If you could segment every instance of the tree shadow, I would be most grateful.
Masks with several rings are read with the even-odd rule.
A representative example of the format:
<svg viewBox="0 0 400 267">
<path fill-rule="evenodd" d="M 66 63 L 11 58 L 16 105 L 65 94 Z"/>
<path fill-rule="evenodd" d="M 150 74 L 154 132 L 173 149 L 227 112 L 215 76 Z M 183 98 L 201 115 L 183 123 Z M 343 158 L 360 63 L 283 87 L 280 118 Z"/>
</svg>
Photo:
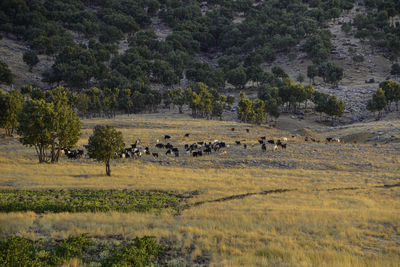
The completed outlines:
<svg viewBox="0 0 400 267">
<path fill-rule="evenodd" d="M 105 174 L 80 174 L 78 175 L 70 175 L 71 177 L 76 178 L 87 178 L 100 177 L 104 177 L 107 175 Z"/>
</svg>

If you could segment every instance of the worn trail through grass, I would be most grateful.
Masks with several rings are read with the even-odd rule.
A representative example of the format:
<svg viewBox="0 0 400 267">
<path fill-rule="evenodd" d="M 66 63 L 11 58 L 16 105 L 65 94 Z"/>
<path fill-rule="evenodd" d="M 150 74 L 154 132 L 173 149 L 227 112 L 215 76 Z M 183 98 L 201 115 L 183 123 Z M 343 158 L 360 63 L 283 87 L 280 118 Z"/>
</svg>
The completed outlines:
<svg viewBox="0 0 400 267">
<path fill-rule="evenodd" d="M 208 203 L 223 202 L 233 200 L 242 199 L 250 196 L 259 195 L 266 195 L 271 194 L 284 193 L 296 191 L 301 191 L 294 187 L 293 189 L 277 189 L 269 190 L 258 192 L 249 193 L 233 195 L 216 199 L 200 201 L 183 206 L 183 209 L 187 209 L 192 207 L 196 207 Z M 348 187 L 336 188 L 320 189 L 306 190 L 309 192 L 319 192 L 324 191 L 328 192 L 335 191 L 358 190 L 370 190 L 376 188 L 380 188 L 387 189 L 395 187 L 400 187 L 400 182 L 395 184 L 391 184 L 379 185 L 371 187 Z"/>
</svg>

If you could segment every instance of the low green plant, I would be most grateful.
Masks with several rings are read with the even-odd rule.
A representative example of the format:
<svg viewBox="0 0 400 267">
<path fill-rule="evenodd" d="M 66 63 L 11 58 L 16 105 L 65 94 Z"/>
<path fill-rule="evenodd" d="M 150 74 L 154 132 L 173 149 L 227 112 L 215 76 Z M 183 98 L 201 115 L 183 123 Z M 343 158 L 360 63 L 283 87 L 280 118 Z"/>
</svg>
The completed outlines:
<svg viewBox="0 0 400 267">
<path fill-rule="evenodd" d="M 0 190 L 0 212 L 33 211 L 37 213 L 52 212 L 56 213 L 63 212 L 105 212 L 110 211 L 129 212 L 133 211 L 140 212 L 160 212 L 165 211 L 177 213 L 183 205 L 186 199 L 192 197 L 192 194 L 187 195 L 177 195 L 164 192 L 139 191 L 117 190 L 90 190 L 72 189 L 70 190 L 44 190 L 40 191 L 26 190 Z"/>
<path fill-rule="evenodd" d="M 44 266 L 41 261 L 38 255 L 39 250 L 33 241 L 22 237 L 12 236 L 8 238 L 0 241 L 0 266 L 7 266 L 11 267 L 24 266 Z"/>
<path fill-rule="evenodd" d="M 136 237 L 133 242 L 119 250 L 114 250 L 112 256 L 103 260 L 102 265 L 105 266 L 131 266 L 140 267 L 149 266 L 153 262 L 155 258 L 160 256 L 162 253 L 162 246 L 158 245 L 154 238 L 155 237 L 145 236 L 141 238 Z"/>
</svg>

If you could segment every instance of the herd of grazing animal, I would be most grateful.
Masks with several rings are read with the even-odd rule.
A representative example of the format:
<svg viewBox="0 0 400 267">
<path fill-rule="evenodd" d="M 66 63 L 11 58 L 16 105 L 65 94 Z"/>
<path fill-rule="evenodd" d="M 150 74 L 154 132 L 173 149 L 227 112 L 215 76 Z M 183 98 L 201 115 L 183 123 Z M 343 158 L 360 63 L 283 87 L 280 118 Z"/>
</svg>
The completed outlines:
<svg viewBox="0 0 400 267">
<path fill-rule="evenodd" d="M 121 152 L 116 155 L 122 158 L 131 158 L 136 159 L 146 155 L 155 158 L 159 158 L 161 154 L 163 154 L 178 157 L 181 155 L 178 146 L 174 145 L 169 141 L 172 137 L 169 135 L 164 135 L 164 140 L 167 144 L 161 143 L 158 138 L 154 146 L 154 150 L 150 151 L 150 147 L 146 146 L 143 150 L 140 139 L 136 140 L 131 146 L 126 148 Z M 183 145 L 182 153 L 188 154 L 195 158 L 200 157 L 214 153 L 218 153 L 218 155 L 227 155 L 227 149 L 231 146 L 223 141 L 214 140 L 213 142 L 200 141 L 190 144 L 188 143 Z M 265 136 L 261 136 L 258 140 L 259 145 L 261 145 L 261 151 L 265 152 L 269 150 L 275 151 L 279 149 L 286 150 L 287 148 L 287 138 L 285 137 L 277 140 L 273 139 L 269 139 Z M 84 150 L 80 149 L 74 150 L 65 149 L 61 149 L 61 153 L 65 155 L 70 159 L 78 159 L 84 156 Z M 237 140 L 233 143 L 237 146 L 243 145 L 243 149 L 248 149 L 248 144 L 242 143 L 247 140 Z M 336 142 L 340 142 L 339 138 L 329 138 L 325 138 L 327 143 Z M 305 137 L 304 141 L 321 142 L 309 137 Z M 189 137 L 191 133 L 183 134 L 185 139 Z M 250 129 L 246 129 L 246 133 L 250 133 Z M 235 131 L 235 128 L 231 128 L 231 131 Z M 165 148 L 165 152 L 160 151 Z M 83 148 L 87 149 L 86 144 Z M 253 148 L 256 145 L 252 145 Z"/>
</svg>

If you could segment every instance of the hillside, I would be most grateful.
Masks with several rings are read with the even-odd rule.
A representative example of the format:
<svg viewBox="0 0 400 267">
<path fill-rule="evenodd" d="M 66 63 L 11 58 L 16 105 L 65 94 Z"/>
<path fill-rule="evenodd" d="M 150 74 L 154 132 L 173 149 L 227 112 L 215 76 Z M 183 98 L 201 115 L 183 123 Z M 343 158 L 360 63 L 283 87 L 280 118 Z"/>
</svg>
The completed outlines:
<svg viewBox="0 0 400 267">
<path fill-rule="evenodd" d="M 322 81 L 322 77 L 315 77 L 315 90 L 336 95 L 346 103 L 348 117 L 360 119 L 367 115 L 366 102 L 385 78 L 397 79 L 390 75 L 391 66 L 399 51 L 396 38 L 389 40 L 398 29 L 395 25 L 399 6 L 394 4 L 365 2 L 346 0 L 333 4 L 328 1 L 305 1 L 293 0 L 284 2 L 218 1 L 201 2 L 195 0 L 188 5 L 180 1 L 161 3 L 156 0 L 147 2 L 123 1 L 88 1 L 81 0 L 67 3 L 60 1 L 21 1 L 20 6 L 13 1 L 2 3 L 2 9 L 4 14 L 2 30 L 3 38 L 0 42 L 0 58 L 8 64 L 14 75 L 14 88 L 30 84 L 47 89 L 59 83 L 79 91 L 93 86 L 136 90 L 149 95 L 153 89 L 160 90 L 181 86 L 185 88 L 199 81 L 216 88 L 235 88 L 233 94 L 237 96 L 239 90 L 253 85 L 280 86 L 276 81 L 271 80 L 268 72 L 275 66 L 282 67 L 291 79 L 295 81 L 300 72 L 307 77 L 307 67 L 331 61 L 343 68 L 343 76 L 337 87 Z M 33 74 L 27 71 L 28 67 L 22 60 L 23 53 L 29 50 L 39 54 L 39 64 L 33 67 Z M 363 61 L 358 63 L 353 60 L 353 56 L 361 56 Z M 381 34 L 379 43 L 375 40 L 377 32 Z M 365 28 L 367 18 L 371 27 Z M 378 17 L 387 21 L 378 22 Z"/>
</svg>

